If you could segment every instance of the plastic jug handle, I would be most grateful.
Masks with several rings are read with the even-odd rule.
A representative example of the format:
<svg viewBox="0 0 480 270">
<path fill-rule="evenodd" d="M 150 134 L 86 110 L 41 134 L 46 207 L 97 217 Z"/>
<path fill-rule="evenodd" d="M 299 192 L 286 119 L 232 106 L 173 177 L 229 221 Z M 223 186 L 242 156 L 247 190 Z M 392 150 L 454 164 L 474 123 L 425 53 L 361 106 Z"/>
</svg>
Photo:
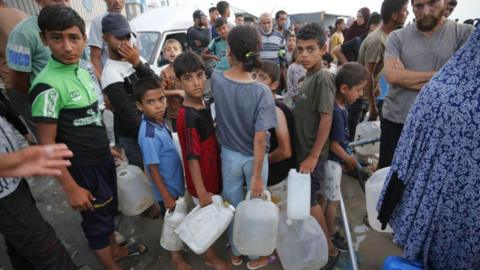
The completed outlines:
<svg viewBox="0 0 480 270">
<path fill-rule="evenodd" d="M 264 196 L 265 196 L 267 201 L 271 201 L 271 196 L 270 192 L 266 189 L 263 190 Z M 246 199 L 246 200 L 250 200 L 251 198 L 251 194 L 250 189 L 248 192 L 247 190 Z"/>
</svg>

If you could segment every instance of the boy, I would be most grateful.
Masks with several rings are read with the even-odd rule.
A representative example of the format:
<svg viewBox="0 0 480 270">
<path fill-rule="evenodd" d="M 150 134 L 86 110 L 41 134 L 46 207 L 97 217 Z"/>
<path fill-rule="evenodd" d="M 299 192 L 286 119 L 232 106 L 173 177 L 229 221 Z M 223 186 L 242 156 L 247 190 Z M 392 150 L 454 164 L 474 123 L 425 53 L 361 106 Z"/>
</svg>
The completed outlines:
<svg viewBox="0 0 480 270">
<path fill-rule="evenodd" d="M 324 180 L 324 165 L 328 156 L 328 137 L 330 130 L 333 109 L 335 88 L 333 76 L 327 69 L 322 68 L 323 62 L 322 57 L 327 50 L 325 32 L 317 23 L 311 23 L 302 27 L 297 34 L 297 57 L 299 57 L 302 65 L 307 71 L 307 75 L 299 91 L 294 111 L 295 127 L 295 144 L 296 154 L 300 172 L 311 174 L 311 215 L 316 218 L 326 235 L 328 231 L 322 208 L 317 201 L 317 193 L 320 189 L 320 182 Z M 329 248 L 329 261 L 326 267 L 328 269 L 333 266 L 338 258 L 338 251 L 333 245 L 331 241 L 327 239 Z"/>
<path fill-rule="evenodd" d="M 167 108 L 166 97 L 159 81 L 154 78 L 142 78 L 136 83 L 134 93 L 137 107 L 143 114 L 138 137 L 138 142 L 142 152 L 147 175 L 151 182 L 154 195 L 161 207 L 162 217 L 166 209 L 174 210 L 176 204 L 176 199 L 184 194 L 185 191 L 181 159 L 174 144 L 170 131 L 164 121 L 164 115 Z M 181 251 L 170 251 L 172 259 L 177 270 L 187 270 L 192 268 L 185 261 L 182 256 Z"/>
<path fill-rule="evenodd" d="M 347 152 L 348 136 L 348 113 L 346 109 L 346 105 L 352 104 L 363 94 L 363 90 L 367 84 L 368 74 L 366 69 L 360 64 L 351 62 L 342 66 L 337 75 L 335 81 L 336 90 L 334 108 L 332 118 L 332 124 L 329 137 L 330 141 L 330 150 L 328 160 L 325 164 L 325 179 L 321 183 L 321 189 L 320 193 L 323 198 L 320 200 L 325 211 L 326 219 L 329 235 L 334 245 L 343 252 L 348 252 L 348 247 L 340 236 L 335 227 L 335 219 L 340 197 L 340 183 L 342 175 L 342 171 L 341 164 L 343 164 L 348 172 L 356 168 L 357 162 L 354 156 Z"/>
<path fill-rule="evenodd" d="M 50 6 L 41 10 L 38 20 L 42 41 L 50 48 L 52 55 L 47 65 L 34 80 L 29 95 L 32 102 L 32 115 L 37 125 L 38 140 L 42 144 L 51 144 L 57 142 L 65 143 L 75 156 L 71 159 L 71 167 L 61 169 L 62 173 L 57 179 L 65 191 L 70 206 L 79 211 L 83 218 L 82 228 L 88 241 L 89 246 L 95 253 L 105 269 L 121 269 L 116 260 L 126 256 L 142 254 L 147 250 L 146 246 L 133 243 L 127 247 L 119 247 L 114 238 L 114 216 L 117 210 L 116 175 L 115 164 L 109 149 L 109 144 L 97 104 L 97 97 L 92 88 L 92 83 L 87 71 L 79 67 L 79 60 L 86 44 L 85 25 L 81 17 L 71 8 L 60 6 Z"/>
<path fill-rule="evenodd" d="M 210 43 L 208 47 L 202 52 L 202 57 L 205 61 L 212 60 L 216 61 L 215 70 L 228 70 L 230 67 L 226 54 L 227 42 L 227 38 L 230 28 L 225 18 L 218 18 L 215 23 L 215 27 L 217 32 L 219 36 L 213 39 Z"/>
<path fill-rule="evenodd" d="M 163 67 L 160 74 L 161 80 L 161 86 L 165 91 L 165 95 L 167 98 L 167 114 L 166 116 L 168 125 L 173 132 L 176 132 L 176 120 L 178 115 L 178 111 L 181 106 L 183 101 L 184 91 L 180 89 L 180 85 L 174 71 L 173 64 L 177 56 L 182 53 L 182 46 L 178 40 L 174 39 L 167 39 L 165 43 L 163 51 L 163 56 L 168 60 L 169 64 L 165 67 Z"/>
<path fill-rule="evenodd" d="M 190 51 L 188 51 L 178 56 L 174 64 L 175 73 L 179 80 L 185 92 L 185 99 L 183 103 L 184 107 L 180 109 L 177 121 L 177 129 L 183 157 L 187 189 L 193 197 L 193 201 L 203 207 L 211 203 L 213 194 L 219 194 L 221 191 L 221 172 L 219 150 L 212 117 L 210 107 L 206 105 L 203 99 L 206 79 L 205 74 L 206 70 L 203 61 L 199 55 Z M 213 249 L 209 248 L 206 252 L 205 257 L 205 263 L 219 270 L 229 269 L 230 265 L 228 262 L 218 258 Z"/>
<path fill-rule="evenodd" d="M 294 33 L 290 33 L 288 34 L 287 43 L 287 49 L 286 56 L 287 66 L 289 66 L 292 62 L 293 58 L 293 54 L 295 50 L 296 44 L 296 36 Z"/>
<path fill-rule="evenodd" d="M 132 95 L 134 85 L 139 78 L 149 76 L 155 76 L 154 72 L 145 64 L 140 59 L 139 54 L 137 49 L 131 45 L 132 32 L 129 24 L 125 17 L 118 13 L 111 13 L 102 18 L 102 27 L 103 37 L 108 47 L 108 58 L 103 69 L 101 80 L 101 84 L 114 114 L 114 125 L 118 138 L 119 145 L 124 149 L 130 164 L 143 168 L 143 164 L 141 154 L 137 142 L 137 138 L 140 122 L 140 117 L 136 110 Z"/>
<path fill-rule="evenodd" d="M 272 193 L 272 200 L 279 203 L 286 202 L 286 189 L 289 170 L 296 167 L 296 163 L 293 145 L 294 131 L 295 133 L 293 115 L 290 109 L 281 101 L 282 97 L 276 94 L 280 83 L 280 69 L 278 65 L 271 61 L 262 61 L 262 67 L 255 70 L 256 80 L 268 86 L 274 96 L 276 107 L 277 127 L 269 129 L 271 135 L 270 140 L 270 147 L 268 157 L 269 162 L 267 188 Z M 277 256 L 274 255 L 260 257 L 258 260 L 253 260 L 247 263 L 247 269 L 257 269 L 272 263 Z"/>
</svg>

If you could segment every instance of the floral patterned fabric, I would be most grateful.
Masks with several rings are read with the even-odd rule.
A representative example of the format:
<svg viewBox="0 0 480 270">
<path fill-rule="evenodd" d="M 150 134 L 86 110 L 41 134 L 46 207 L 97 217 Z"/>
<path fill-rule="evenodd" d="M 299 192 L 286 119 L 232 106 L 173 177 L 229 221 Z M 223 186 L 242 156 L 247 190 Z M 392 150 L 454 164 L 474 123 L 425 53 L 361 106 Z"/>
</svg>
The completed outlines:
<svg viewBox="0 0 480 270">
<path fill-rule="evenodd" d="M 405 187 L 402 197 L 392 214 L 389 222 L 395 233 L 394 241 L 404 248 L 404 255 L 407 259 L 424 261 L 425 269 L 480 269 L 480 27 L 475 32 L 464 45 L 431 80 L 422 90 L 410 112 L 397 147 L 390 174 L 395 171 Z M 390 177 L 388 177 L 378 205 L 381 205 Z"/>
</svg>

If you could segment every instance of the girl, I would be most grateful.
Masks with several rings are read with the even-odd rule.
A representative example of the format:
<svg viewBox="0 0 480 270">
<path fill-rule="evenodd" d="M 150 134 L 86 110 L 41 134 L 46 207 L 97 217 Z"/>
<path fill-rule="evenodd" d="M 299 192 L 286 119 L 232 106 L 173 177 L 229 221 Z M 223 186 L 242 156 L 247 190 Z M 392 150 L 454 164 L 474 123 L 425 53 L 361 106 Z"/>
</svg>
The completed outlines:
<svg viewBox="0 0 480 270">
<path fill-rule="evenodd" d="M 237 26 L 230 31 L 227 40 L 228 44 L 227 57 L 231 68 L 226 71 L 216 71 L 212 74 L 211 81 L 214 96 L 217 127 L 217 138 L 221 145 L 221 154 L 223 181 L 223 190 L 224 196 L 234 207 L 244 198 L 243 189 L 244 178 L 252 196 L 262 196 L 268 175 L 268 167 L 269 129 L 276 127 L 277 122 L 274 99 L 267 86 L 252 79 L 252 69 L 261 67 L 259 56 L 261 44 L 257 30 L 250 26 Z M 233 242 L 233 225 L 228 228 L 228 235 L 231 245 L 231 263 L 236 266 L 242 263 L 240 256 Z"/>
</svg>

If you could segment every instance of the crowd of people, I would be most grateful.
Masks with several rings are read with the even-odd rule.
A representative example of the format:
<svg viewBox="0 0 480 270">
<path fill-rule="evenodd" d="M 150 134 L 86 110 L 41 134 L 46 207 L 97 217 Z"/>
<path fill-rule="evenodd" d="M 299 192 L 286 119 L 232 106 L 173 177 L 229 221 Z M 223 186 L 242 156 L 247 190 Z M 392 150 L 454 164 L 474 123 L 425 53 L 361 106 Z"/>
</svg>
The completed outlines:
<svg viewBox="0 0 480 270">
<path fill-rule="evenodd" d="M 390 222 L 395 233 L 394 241 L 403 248 L 406 259 L 423 261 L 425 269 L 478 269 L 480 265 L 480 221 L 475 213 L 480 209 L 478 135 L 480 30 L 471 25 L 473 21 L 462 24 L 448 19 L 457 5 L 457 0 L 384 0 L 376 13 L 365 7 L 360 9 L 355 19 L 339 18 L 328 31 L 317 23 L 295 23 L 289 27 L 288 12 L 262 13 L 257 22 L 247 22 L 242 14 L 235 14 L 235 25 L 230 22 L 230 4 L 223 0 L 209 10 L 209 16 L 199 9 L 193 13 L 193 25 L 187 32 L 187 48 L 177 39 L 167 39 L 162 49 L 163 65 L 157 74 L 140 56 L 135 31 L 122 13 L 124 0 L 105 0 L 108 12 L 94 19 L 87 36 L 85 22 L 66 0 L 35 0 L 42 7 L 39 15 L 30 17 L 0 1 L 0 78 L 3 84 L 0 98 L 0 232 L 5 238 L 11 263 L 15 269 L 76 269 L 66 249 L 36 207 L 25 176 L 54 175 L 65 192 L 69 205 L 81 214 L 83 231 L 89 246 L 105 269 L 121 269 L 118 260 L 147 253 L 147 245 L 135 242 L 121 245 L 116 237 L 115 220 L 118 210 L 116 160 L 125 159 L 144 170 L 151 184 L 156 203 L 145 212 L 148 217 L 156 218 L 175 208 L 177 199 L 189 192 L 195 204 L 203 207 L 212 203 L 212 196 L 218 194 L 235 207 L 244 199 L 245 188 L 254 196 L 262 196 L 268 189 L 277 200 L 281 199 L 290 168 L 311 175 L 310 211 L 327 237 L 329 262 L 321 269 L 333 269 L 341 252 L 348 252 L 348 246 L 336 227 L 335 219 L 339 203 L 342 172 L 355 170 L 361 165 L 347 144 L 354 139 L 356 126 L 365 119 L 381 121 L 380 151 L 377 169 L 392 166 L 379 205 L 379 219 L 385 225 Z M 227 230 L 229 258 L 223 258 L 210 248 L 202 255 L 207 265 L 218 270 L 229 269 L 242 264 L 244 259 L 233 242 L 233 228 L 231 224 Z M 275 252 L 268 257 L 248 257 L 247 269 L 258 269 L 279 259 Z M 182 251 L 169 251 L 176 269 L 187 270 L 192 268 L 183 257 Z M 410 3 L 416 20 L 405 26 Z M 113 114 L 113 125 L 105 125 L 108 113 Z M 173 133 L 179 134 L 180 152 L 174 142 Z M 212 93 L 206 93 L 208 80 Z"/>
</svg>

